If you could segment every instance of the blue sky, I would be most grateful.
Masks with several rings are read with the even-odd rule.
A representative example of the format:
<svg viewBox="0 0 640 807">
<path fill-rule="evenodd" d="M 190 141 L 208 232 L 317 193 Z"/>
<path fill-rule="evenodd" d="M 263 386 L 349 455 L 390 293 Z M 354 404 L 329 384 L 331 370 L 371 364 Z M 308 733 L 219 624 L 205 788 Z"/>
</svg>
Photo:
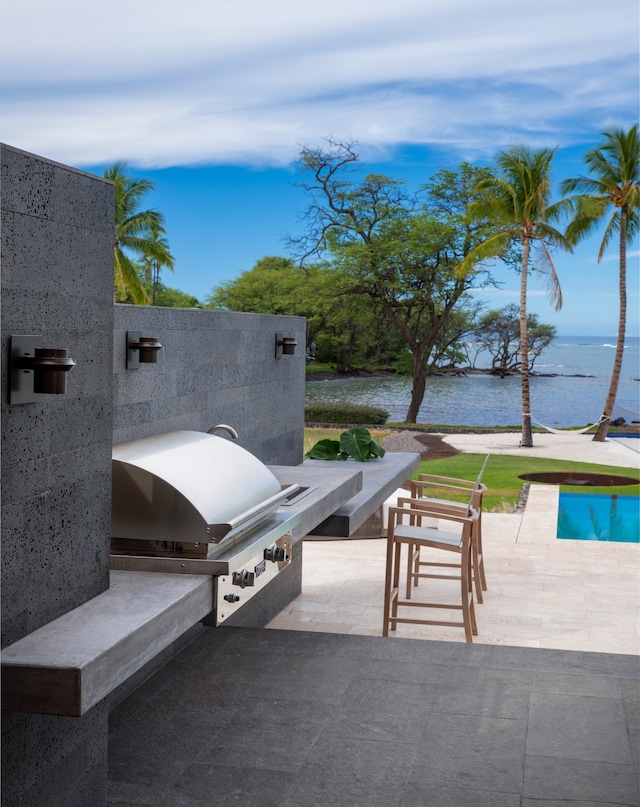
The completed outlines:
<svg viewBox="0 0 640 807">
<path fill-rule="evenodd" d="M 357 140 L 364 165 L 420 186 L 440 167 L 455 167 L 462 159 L 488 165 L 497 149 L 521 141 L 534 148 L 558 146 L 555 169 L 557 180 L 583 173 L 582 156 L 608 127 L 628 127 L 638 119 L 638 9 L 636 0 L 571 0 L 540 0 L 535 4 L 515 4 L 510 0 L 393 0 L 325 0 L 321 8 L 290 0 L 184 0 L 179 4 L 135 0 L 98 3 L 87 0 L 15 0 L 3 8 L 4 41 L 0 57 L 0 140 L 17 147 L 97 174 L 113 160 L 127 160 L 132 173 L 150 177 L 157 187 L 148 204 L 162 210 L 177 268 L 164 281 L 202 299 L 215 284 L 233 278 L 267 254 L 286 255 L 284 237 L 298 229 L 306 198 L 296 186 L 295 161 L 301 145 L 321 145 L 325 136 Z M 615 251 L 597 265 L 598 241 L 594 239 L 556 260 L 566 303 L 557 315 L 547 303 L 543 282 L 532 278 L 529 308 L 564 334 L 613 335 L 617 322 L 617 267 Z M 638 333 L 638 244 L 632 246 L 629 263 L 629 335 Z M 518 276 L 504 272 L 502 289 L 479 295 L 493 308 L 517 300 Z"/>
</svg>

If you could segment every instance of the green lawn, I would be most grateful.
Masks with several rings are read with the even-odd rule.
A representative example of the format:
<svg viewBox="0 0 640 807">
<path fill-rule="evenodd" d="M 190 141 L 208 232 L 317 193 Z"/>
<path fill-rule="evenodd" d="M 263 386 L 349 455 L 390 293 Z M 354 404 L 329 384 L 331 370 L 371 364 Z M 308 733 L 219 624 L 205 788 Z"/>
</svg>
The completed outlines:
<svg viewBox="0 0 640 807">
<path fill-rule="evenodd" d="M 615 494 L 636 496 L 640 495 L 640 471 L 630 468 L 538 458 L 525 458 L 501 455 L 491 455 L 485 468 L 482 479 L 488 490 L 484 497 L 484 509 L 488 511 L 495 509 L 509 509 L 508 505 L 516 505 L 524 481 L 518 478 L 520 474 L 543 472 L 587 472 L 618 475 L 638 479 L 639 483 L 634 485 L 597 487 L 593 486 L 584 487 L 572 485 L 559 487 L 561 491 L 590 494 Z M 427 473 L 475 480 L 485 458 L 485 454 L 461 453 L 453 457 L 422 462 L 418 473 Z"/>
</svg>

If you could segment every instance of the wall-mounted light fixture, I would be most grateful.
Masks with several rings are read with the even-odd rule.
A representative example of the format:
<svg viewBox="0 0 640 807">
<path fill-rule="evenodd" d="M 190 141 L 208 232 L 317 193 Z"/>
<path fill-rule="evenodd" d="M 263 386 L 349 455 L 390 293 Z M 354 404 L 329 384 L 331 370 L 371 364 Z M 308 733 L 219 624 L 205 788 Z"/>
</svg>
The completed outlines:
<svg viewBox="0 0 640 807">
<path fill-rule="evenodd" d="M 77 364 L 68 355 L 68 349 L 46 348 L 42 346 L 43 335 L 12 335 L 10 349 L 10 388 L 9 401 L 10 405 L 38 402 L 41 394 L 66 394 L 68 373 Z"/>
<path fill-rule="evenodd" d="M 126 365 L 127 369 L 138 369 L 141 363 L 157 363 L 159 353 L 162 349 L 162 346 L 156 337 L 143 337 L 139 331 L 127 331 L 127 354 Z"/>
<path fill-rule="evenodd" d="M 297 344 L 294 337 L 285 335 L 281 333 L 276 333 L 275 354 L 276 359 L 280 358 L 284 355 L 294 355 Z"/>
</svg>

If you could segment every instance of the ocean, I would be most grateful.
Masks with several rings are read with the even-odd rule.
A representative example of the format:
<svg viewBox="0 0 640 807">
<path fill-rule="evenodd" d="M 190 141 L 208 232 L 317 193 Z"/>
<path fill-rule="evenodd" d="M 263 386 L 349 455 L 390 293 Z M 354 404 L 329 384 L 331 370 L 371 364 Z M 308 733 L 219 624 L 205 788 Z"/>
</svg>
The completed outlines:
<svg viewBox="0 0 640 807">
<path fill-rule="evenodd" d="M 531 416 L 540 423 L 557 428 L 586 425 L 596 422 L 602 413 L 612 371 L 616 337 L 578 337 L 557 337 L 536 361 L 531 379 Z M 423 402 L 419 412 L 418 423 L 472 426 L 519 426 L 521 422 L 520 377 L 516 376 L 501 379 L 493 376 L 469 374 L 465 376 L 429 377 Z M 391 421 L 404 421 L 410 399 L 411 381 L 409 377 L 358 377 L 306 383 L 306 401 L 345 401 L 382 407 L 387 410 Z M 637 337 L 627 337 L 622 371 L 613 418 L 623 417 L 627 423 L 640 420 L 640 368 L 639 341 Z M 490 366 L 480 356 L 476 362 L 477 367 Z"/>
</svg>

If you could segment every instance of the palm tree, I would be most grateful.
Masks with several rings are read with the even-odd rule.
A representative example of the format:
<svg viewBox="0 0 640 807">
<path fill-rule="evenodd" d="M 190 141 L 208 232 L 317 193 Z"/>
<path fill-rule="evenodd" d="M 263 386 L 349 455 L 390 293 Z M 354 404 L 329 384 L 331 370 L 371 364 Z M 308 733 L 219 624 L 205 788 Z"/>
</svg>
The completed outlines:
<svg viewBox="0 0 640 807">
<path fill-rule="evenodd" d="M 562 201 L 551 205 L 552 177 L 551 165 L 555 150 L 544 149 L 532 151 L 523 145 L 514 145 L 498 153 L 496 160 L 497 171 L 477 182 L 476 189 L 482 196 L 471 205 L 471 215 L 488 219 L 498 226 L 498 233 L 485 241 L 462 262 L 459 271 L 468 271 L 475 263 L 488 258 L 505 255 L 511 246 L 519 243 L 521 251 L 521 274 L 519 307 L 522 403 L 522 447 L 532 447 L 528 345 L 527 284 L 530 265 L 547 275 L 551 300 L 556 310 L 561 308 L 562 296 L 559 282 L 550 252 L 550 246 L 572 251 L 569 243 L 563 234 L 551 225 L 567 207 Z"/>
<path fill-rule="evenodd" d="M 627 131 L 616 129 L 603 133 L 604 144 L 585 153 L 584 160 L 592 176 L 565 180 L 561 185 L 563 193 L 579 193 L 572 198 L 574 215 L 567 229 L 567 235 L 574 244 L 590 233 L 606 218 L 605 229 L 598 256 L 599 262 L 602 258 L 615 233 L 619 233 L 619 317 L 617 341 L 611 380 L 600 423 L 592 440 L 602 442 L 606 439 L 616 399 L 623 359 L 626 325 L 627 300 L 626 279 L 626 249 L 638 233 L 640 200 L 638 185 L 640 147 L 637 123 Z"/>
<path fill-rule="evenodd" d="M 132 253 L 144 261 L 152 261 L 172 269 L 174 260 L 165 237 L 164 222 L 163 215 L 155 210 L 139 210 L 142 199 L 147 192 L 153 190 L 153 183 L 147 179 L 135 179 L 126 175 L 124 163 L 118 162 L 105 170 L 104 177 L 115 184 L 114 274 L 115 300 L 126 300 L 127 294 L 136 304 L 149 304 L 149 298 L 139 274 L 139 266 L 127 253 Z"/>
</svg>

